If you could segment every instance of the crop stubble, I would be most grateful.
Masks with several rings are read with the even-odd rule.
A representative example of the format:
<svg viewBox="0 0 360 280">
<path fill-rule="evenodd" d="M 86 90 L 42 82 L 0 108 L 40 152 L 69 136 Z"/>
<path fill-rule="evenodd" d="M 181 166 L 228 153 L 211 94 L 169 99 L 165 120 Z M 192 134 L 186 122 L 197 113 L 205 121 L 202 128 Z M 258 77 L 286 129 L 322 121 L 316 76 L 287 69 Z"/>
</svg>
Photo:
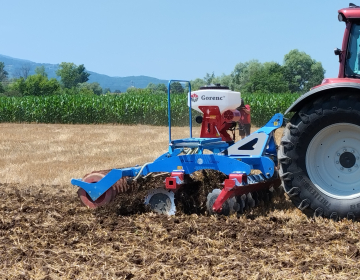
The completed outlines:
<svg viewBox="0 0 360 280">
<path fill-rule="evenodd" d="M 164 177 L 148 178 L 133 185 L 135 192 L 121 195 L 107 207 L 93 211 L 83 208 L 76 195 L 76 190 L 68 182 L 73 177 L 80 177 L 89 171 L 140 164 L 154 159 L 167 148 L 167 128 L 144 126 L 10 124 L 0 124 L 1 179 L 0 234 L 0 279 L 7 279 L 281 279 L 353 279 L 359 276 L 359 223 L 347 221 L 335 222 L 321 219 L 313 220 L 307 218 L 285 199 L 276 199 L 272 204 L 257 208 L 239 217 L 208 217 L 205 212 L 204 199 L 208 191 L 222 182 L 224 176 L 215 172 L 197 172 L 192 178 L 190 189 L 193 193 L 188 197 L 185 192 L 177 194 L 180 212 L 174 217 L 159 216 L 149 212 L 143 205 L 143 198 L 147 190 L 163 183 Z M 174 137 L 182 137 L 186 132 L 186 128 L 175 128 Z"/>
</svg>

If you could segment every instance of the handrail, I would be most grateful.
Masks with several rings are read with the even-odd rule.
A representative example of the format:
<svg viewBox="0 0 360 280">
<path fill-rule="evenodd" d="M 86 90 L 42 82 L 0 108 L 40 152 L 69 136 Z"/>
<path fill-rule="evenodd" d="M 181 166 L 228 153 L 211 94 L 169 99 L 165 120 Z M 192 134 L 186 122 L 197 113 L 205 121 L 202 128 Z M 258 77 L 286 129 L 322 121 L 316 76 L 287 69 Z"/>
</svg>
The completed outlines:
<svg viewBox="0 0 360 280">
<path fill-rule="evenodd" d="M 192 109 L 191 90 L 191 85 L 190 81 L 182 80 L 169 80 L 168 85 L 168 114 L 169 132 L 169 145 L 171 142 L 171 110 L 170 91 L 170 87 L 172 82 L 184 82 L 189 84 L 188 100 L 189 110 L 189 122 L 190 134 L 190 138 L 192 138 Z"/>
</svg>

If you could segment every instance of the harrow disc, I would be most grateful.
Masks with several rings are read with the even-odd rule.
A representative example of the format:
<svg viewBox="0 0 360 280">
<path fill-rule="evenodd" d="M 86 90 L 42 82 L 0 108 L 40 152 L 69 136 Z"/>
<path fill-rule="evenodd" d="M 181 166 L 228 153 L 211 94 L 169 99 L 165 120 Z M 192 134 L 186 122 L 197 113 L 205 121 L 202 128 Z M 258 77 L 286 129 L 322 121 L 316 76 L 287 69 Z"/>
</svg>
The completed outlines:
<svg viewBox="0 0 360 280">
<path fill-rule="evenodd" d="M 207 198 L 207 202 L 206 204 L 208 212 L 210 215 L 217 214 L 228 216 L 234 212 L 238 211 L 241 206 L 236 202 L 236 198 L 234 197 L 227 200 L 225 202 L 222 206 L 222 208 L 221 212 L 217 213 L 218 212 L 214 212 L 212 208 L 215 201 L 221 192 L 221 190 L 219 189 L 215 189 L 210 193 L 208 194 Z"/>
<path fill-rule="evenodd" d="M 149 205 L 152 210 L 157 213 L 162 214 L 171 215 L 175 215 L 176 207 L 175 208 L 174 197 L 174 193 L 165 189 L 161 188 L 156 189 L 150 190 L 148 194 L 145 199 L 145 205 Z"/>
<path fill-rule="evenodd" d="M 114 192 L 113 188 L 108 189 L 104 194 L 94 201 L 91 198 L 84 189 L 80 188 L 78 190 L 78 195 L 82 203 L 89 208 L 94 209 L 99 207 L 105 205 L 111 201 L 116 194 Z M 83 178 L 83 182 L 84 181 L 88 183 L 95 183 L 101 180 L 105 175 L 100 173 L 90 173 Z"/>
</svg>

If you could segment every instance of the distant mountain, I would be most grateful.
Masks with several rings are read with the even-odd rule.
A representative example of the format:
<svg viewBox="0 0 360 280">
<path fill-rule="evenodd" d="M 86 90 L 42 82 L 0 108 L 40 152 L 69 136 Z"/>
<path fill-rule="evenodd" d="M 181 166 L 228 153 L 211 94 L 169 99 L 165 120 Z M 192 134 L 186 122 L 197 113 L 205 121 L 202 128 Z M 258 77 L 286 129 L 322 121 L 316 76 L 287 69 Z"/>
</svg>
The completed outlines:
<svg viewBox="0 0 360 280">
<path fill-rule="evenodd" d="M 110 88 L 112 92 L 117 89 L 121 91 L 121 92 L 125 92 L 129 87 L 134 86 L 138 88 L 144 88 L 150 83 L 156 84 L 163 83 L 167 85 L 168 81 L 146 76 L 140 76 L 118 77 L 112 77 L 87 70 L 87 72 L 91 74 L 89 77 L 89 83 L 95 82 L 99 83 L 102 88 Z M 5 65 L 5 70 L 9 73 L 9 77 L 16 77 L 22 67 L 25 66 L 30 69 L 29 75 L 33 75 L 36 67 L 44 66 L 49 78 L 53 78 L 60 79 L 56 76 L 56 72 L 60 64 L 38 63 L 27 60 L 22 59 L 14 58 L 0 54 L 0 62 L 3 62 Z"/>
</svg>

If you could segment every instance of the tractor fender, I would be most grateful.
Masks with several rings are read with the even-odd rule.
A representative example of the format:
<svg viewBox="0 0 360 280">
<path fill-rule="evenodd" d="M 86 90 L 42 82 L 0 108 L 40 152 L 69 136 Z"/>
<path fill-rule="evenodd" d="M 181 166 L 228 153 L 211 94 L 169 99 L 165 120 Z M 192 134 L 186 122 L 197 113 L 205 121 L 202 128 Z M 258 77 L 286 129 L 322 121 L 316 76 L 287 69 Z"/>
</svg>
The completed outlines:
<svg viewBox="0 0 360 280">
<path fill-rule="evenodd" d="M 308 103 L 315 98 L 316 98 L 324 94 L 326 94 L 342 88 L 345 89 L 352 89 L 359 90 L 359 95 L 360 93 L 360 85 L 359 83 L 351 82 L 341 82 L 337 83 L 329 83 L 322 85 L 316 87 L 312 89 L 298 98 L 286 111 L 285 114 L 298 111 L 303 105 Z"/>
</svg>

